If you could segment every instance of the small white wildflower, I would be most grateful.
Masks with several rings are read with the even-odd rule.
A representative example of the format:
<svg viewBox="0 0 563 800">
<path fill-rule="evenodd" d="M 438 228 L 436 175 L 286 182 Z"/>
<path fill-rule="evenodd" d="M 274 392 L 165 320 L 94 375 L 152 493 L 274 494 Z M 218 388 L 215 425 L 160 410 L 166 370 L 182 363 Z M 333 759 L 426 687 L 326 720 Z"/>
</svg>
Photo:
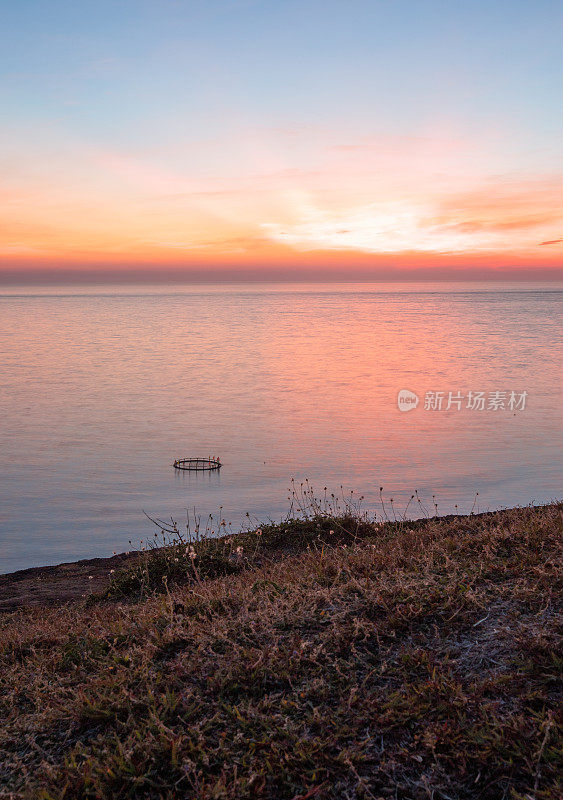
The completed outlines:
<svg viewBox="0 0 563 800">
<path fill-rule="evenodd" d="M 113 574 L 115 571 L 115 569 L 111 569 L 109 574 Z"/>
<path fill-rule="evenodd" d="M 94 576 L 93 575 L 89 575 L 88 578 L 90 580 L 92 580 Z"/>
</svg>

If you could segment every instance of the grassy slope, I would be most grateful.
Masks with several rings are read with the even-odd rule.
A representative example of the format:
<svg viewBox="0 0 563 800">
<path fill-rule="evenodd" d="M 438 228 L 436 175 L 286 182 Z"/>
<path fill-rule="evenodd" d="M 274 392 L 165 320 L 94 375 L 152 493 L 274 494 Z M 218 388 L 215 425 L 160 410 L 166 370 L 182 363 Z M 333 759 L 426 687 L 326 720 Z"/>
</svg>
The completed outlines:
<svg viewBox="0 0 563 800">
<path fill-rule="evenodd" d="M 557 782 L 559 672 L 556 605 L 563 507 L 557 504 L 544 508 L 506 511 L 488 515 L 374 527 L 347 519 L 291 523 L 216 545 L 200 545 L 195 561 L 184 548 L 149 556 L 141 572 L 116 577 L 113 598 L 162 585 L 162 571 L 169 570 L 168 590 L 139 600 L 109 600 L 55 609 L 20 611 L 0 618 L 0 797 L 85 798 L 307 798 L 556 798 L 562 789 Z M 175 586 L 173 576 L 184 579 L 193 562 L 189 584 Z"/>
</svg>

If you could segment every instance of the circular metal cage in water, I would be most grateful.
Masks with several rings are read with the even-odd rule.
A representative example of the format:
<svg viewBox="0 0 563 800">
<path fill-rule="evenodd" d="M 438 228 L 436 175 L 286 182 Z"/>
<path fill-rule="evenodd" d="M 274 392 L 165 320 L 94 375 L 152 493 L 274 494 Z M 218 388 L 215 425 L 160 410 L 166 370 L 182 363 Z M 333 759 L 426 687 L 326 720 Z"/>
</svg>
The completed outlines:
<svg viewBox="0 0 563 800">
<path fill-rule="evenodd" d="M 193 458 L 177 459 L 173 464 L 174 469 L 189 471 L 218 470 L 222 465 L 218 457 L 212 456 L 214 457 L 202 458 Z"/>
</svg>

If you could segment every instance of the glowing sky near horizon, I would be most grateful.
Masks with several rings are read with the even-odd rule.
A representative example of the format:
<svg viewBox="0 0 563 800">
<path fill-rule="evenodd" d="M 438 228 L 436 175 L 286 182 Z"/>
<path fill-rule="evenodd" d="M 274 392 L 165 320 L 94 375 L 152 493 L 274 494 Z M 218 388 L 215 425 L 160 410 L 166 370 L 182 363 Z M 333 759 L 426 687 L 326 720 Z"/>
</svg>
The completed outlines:
<svg viewBox="0 0 563 800">
<path fill-rule="evenodd" d="M 505 268 L 563 267 L 563 114 L 561 101 L 563 5 L 559 2 L 379 0 L 196 0 L 0 1 L 0 270 L 125 265 L 133 270 L 150 265 L 205 266 L 210 271 L 228 264 L 233 272 L 253 264 L 266 274 L 270 265 L 308 265 L 345 271 L 349 264 L 415 267 L 433 262 L 476 264 Z"/>
</svg>

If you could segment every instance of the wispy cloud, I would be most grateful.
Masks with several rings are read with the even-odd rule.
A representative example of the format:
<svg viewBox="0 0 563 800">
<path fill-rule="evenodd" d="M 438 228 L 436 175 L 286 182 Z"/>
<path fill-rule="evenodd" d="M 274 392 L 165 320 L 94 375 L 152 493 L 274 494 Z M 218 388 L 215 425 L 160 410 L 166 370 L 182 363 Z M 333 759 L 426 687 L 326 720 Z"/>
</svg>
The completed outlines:
<svg viewBox="0 0 563 800">
<path fill-rule="evenodd" d="M 143 259 L 157 264 L 173 257 L 190 263 L 204 257 L 208 262 L 243 257 L 250 263 L 284 262 L 295 266 L 307 253 L 322 252 L 324 257 L 398 255 L 405 254 L 471 256 L 540 258 L 538 243 L 556 245 L 563 221 L 563 176 L 492 172 L 491 165 L 498 166 L 486 143 L 457 135 L 385 136 L 348 144 L 332 132 L 315 132 L 320 141 L 310 139 L 310 131 L 296 131 L 294 144 L 287 150 L 276 133 L 240 129 L 212 147 L 221 149 L 225 167 L 222 173 L 205 143 L 177 145 L 172 155 L 161 148 L 136 152 L 78 142 L 43 157 L 41 153 L 26 160 L 25 153 L 2 164 L 4 188 L 0 194 L 4 223 L 0 230 L 0 254 L 10 258 L 28 252 L 50 259 Z"/>
<path fill-rule="evenodd" d="M 538 231 L 547 233 L 563 223 L 563 205 L 558 203 L 550 190 L 523 182 L 520 187 L 499 191 L 487 186 L 471 193 L 469 200 L 466 194 L 428 197 L 409 197 L 334 209 L 320 204 L 303 206 L 293 220 L 284 222 L 270 221 L 263 223 L 262 229 L 274 241 L 301 250 L 319 249 L 354 250 L 372 253 L 398 253 L 406 251 L 445 253 L 512 252 L 527 252 L 536 247 Z M 546 239 L 544 243 L 554 244 L 562 240 Z"/>
</svg>

